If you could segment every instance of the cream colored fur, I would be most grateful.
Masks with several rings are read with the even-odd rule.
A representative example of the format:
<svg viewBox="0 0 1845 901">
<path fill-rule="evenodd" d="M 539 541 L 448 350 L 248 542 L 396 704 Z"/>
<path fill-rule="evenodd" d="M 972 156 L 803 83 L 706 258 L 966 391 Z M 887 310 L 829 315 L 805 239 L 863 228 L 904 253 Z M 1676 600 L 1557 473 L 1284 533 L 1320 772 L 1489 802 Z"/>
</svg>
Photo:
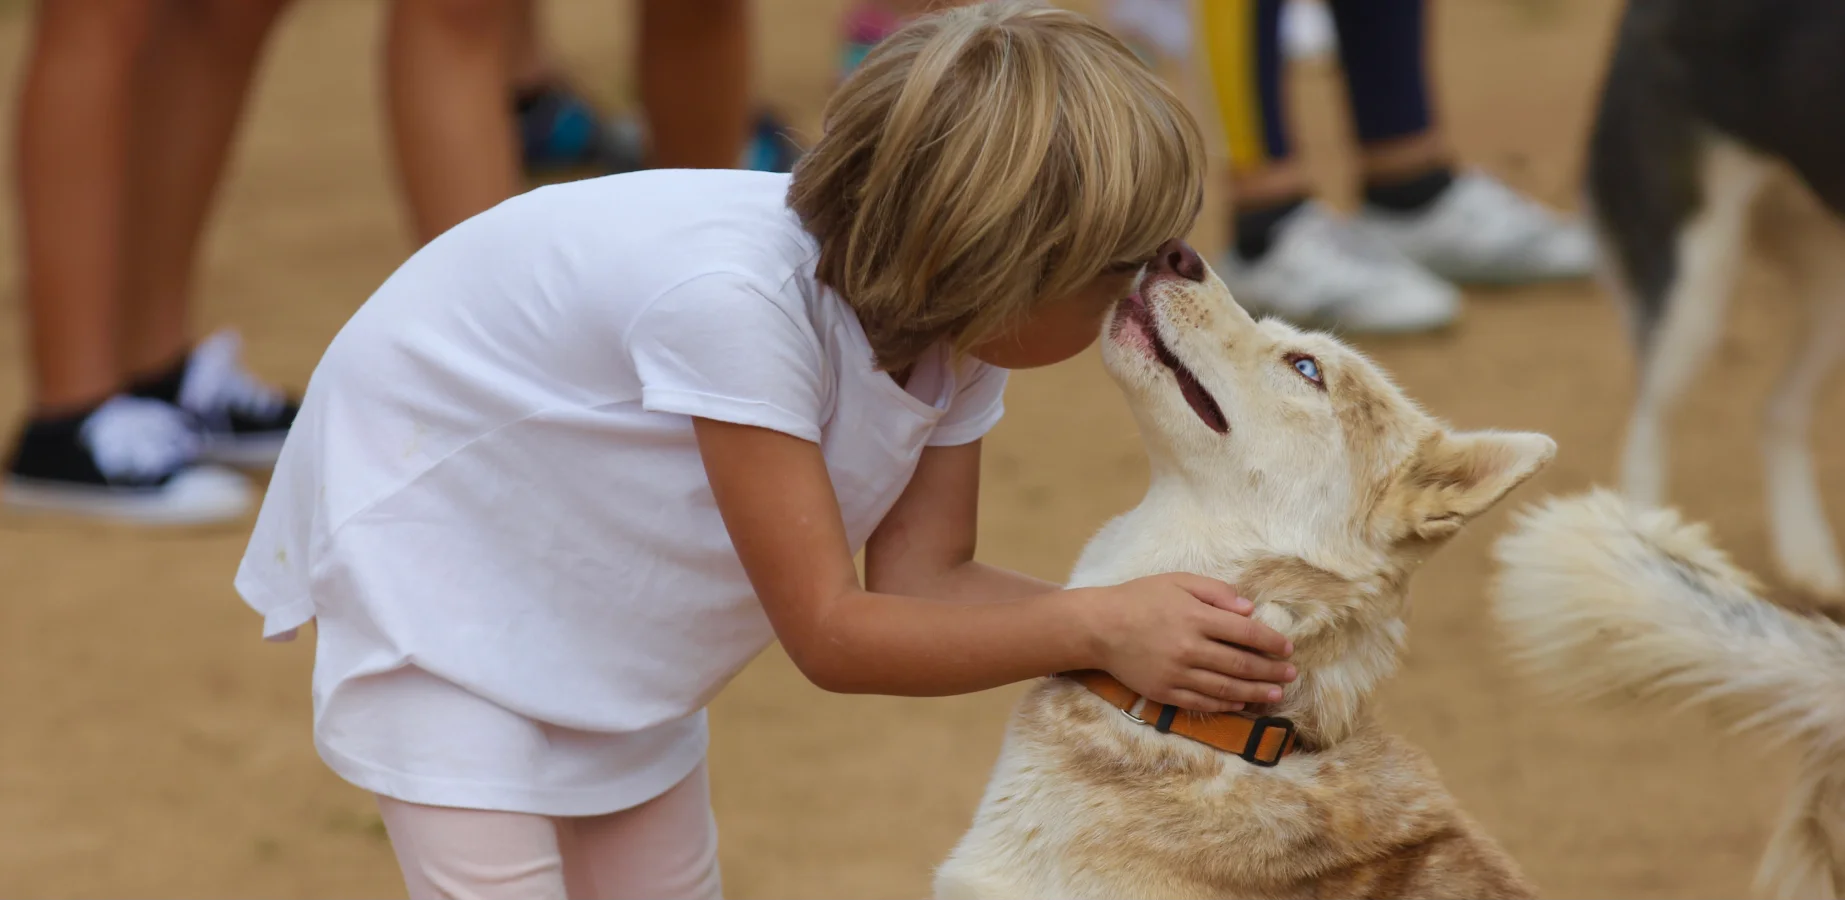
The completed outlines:
<svg viewBox="0 0 1845 901">
<path fill-rule="evenodd" d="M 1762 598 L 1757 582 L 1712 545 L 1706 527 L 1686 523 L 1673 511 L 1631 505 L 1607 491 L 1549 501 L 1522 515 L 1515 529 L 1497 544 L 1501 569 L 1494 600 L 1495 610 L 1533 683 L 1566 699 L 1646 697 L 1710 710 L 1734 730 L 1771 734 L 1804 750 L 1804 769 L 1765 855 L 1757 880 L 1760 890 L 1784 897 L 1836 897 L 1845 883 L 1845 638 L 1845 631 L 1826 618 L 1785 609 Z"/>
<path fill-rule="evenodd" d="M 1124 304 L 1104 341 L 1104 361 L 1130 401 L 1151 458 L 1152 482 L 1142 503 L 1106 526 L 1087 546 L 1070 579 L 1075 587 L 1114 584 L 1156 573 L 1188 570 L 1234 582 L 1258 604 L 1255 616 L 1293 638 L 1302 675 L 1271 712 L 1297 722 L 1305 748 L 1271 769 L 1135 723 L 1069 680 L 1047 679 L 1029 691 L 1012 719 L 997 767 L 971 829 L 938 872 L 936 892 L 943 897 L 1525 897 L 1531 890 L 1508 857 L 1460 811 L 1424 754 L 1386 733 L 1369 714 L 1371 693 L 1394 668 L 1404 642 L 1408 578 L 1427 554 L 1545 464 L 1555 451 L 1549 438 L 1529 433 L 1453 432 L 1418 409 L 1367 359 L 1328 336 L 1248 317 L 1213 274 L 1193 283 L 1169 273 L 1149 278 L 1141 288 L 1151 314 L 1137 321 Z M 1211 395 L 1230 427 L 1220 434 L 1187 402 L 1176 374 L 1152 351 L 1148 328 Z M 1302 375 L 1303 354 L 1319 367 L 1323 386 Z"/>
</svg>

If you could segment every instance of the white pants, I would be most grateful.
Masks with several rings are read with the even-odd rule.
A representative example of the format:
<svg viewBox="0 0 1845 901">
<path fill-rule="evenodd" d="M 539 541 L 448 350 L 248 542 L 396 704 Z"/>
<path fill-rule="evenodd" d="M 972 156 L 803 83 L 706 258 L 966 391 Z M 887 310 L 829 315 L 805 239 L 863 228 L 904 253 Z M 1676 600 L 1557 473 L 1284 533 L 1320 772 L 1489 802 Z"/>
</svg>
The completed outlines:
<svg viewBox="0 0 1845 901">
<path fill-rule="evenodd" d="M 702 762 L 685 779 L 661 795 L 631 809 L 590 817 L 563 817 L 418 805 L 378 795 L 379 808 L 412 899 L 482 898 L 720 898 L 721 887 L 706 765 Z"/>
</svg>

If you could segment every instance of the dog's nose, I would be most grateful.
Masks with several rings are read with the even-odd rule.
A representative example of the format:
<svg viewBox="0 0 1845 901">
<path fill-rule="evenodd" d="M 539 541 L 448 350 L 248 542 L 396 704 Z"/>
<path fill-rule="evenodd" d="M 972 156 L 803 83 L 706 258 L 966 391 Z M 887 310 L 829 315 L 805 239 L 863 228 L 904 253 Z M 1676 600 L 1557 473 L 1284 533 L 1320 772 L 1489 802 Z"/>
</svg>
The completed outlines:
<svg viewBox="0 0 1845 901">
<path fill-rule="evenodd" d="M 1156 252 L 1151 268 L 1156 272 L 1170 272 L 1190 281 L 1201 282 L 1205 279 L 1206 267 L 1201 257 L 1183 239 L 1173 239 L 1160 246 Z"/>
</svg>

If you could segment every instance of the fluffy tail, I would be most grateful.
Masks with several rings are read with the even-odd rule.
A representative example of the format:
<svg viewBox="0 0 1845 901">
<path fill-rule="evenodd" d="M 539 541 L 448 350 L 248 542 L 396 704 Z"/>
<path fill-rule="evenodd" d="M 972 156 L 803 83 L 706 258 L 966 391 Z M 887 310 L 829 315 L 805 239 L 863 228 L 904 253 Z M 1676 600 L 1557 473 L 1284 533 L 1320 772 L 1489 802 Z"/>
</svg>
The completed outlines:
<svg viewBox="0 0 1845 901">
<path fill-rule="evenodd" d="M 1495 550 L 1501 569 L 1494 599 L 1495 610 L 1520 661 L 1542 689 L 1567 698 L 1658 697 L 1707 709 L 1736 731 L 1767 731 L 1817 754 L 1834 755 L 1845 750 L 1845 631 L 1827 619 L 1792 612 L 1763 599 L 1756 581 L 1712 545 L 1705 526 L 1685 524 L 1673 510 L 1635 509 L 1607 491 L 1554 500 L 1524 514 Z"/>
<path fill-rule="evenodd" d="M 1501 568 L 1493 605 L 1519 660 L 1543 689 L 1568 699 L 1659 697 L 1709 710 L 1733 730 L 1778 736 L 1804 750 L 1803 770 L 1770 839 L 1756 877 L 1757 890 L 1783 898 L 1836 897 L 1845 884 L 1845 631 L 1827 619 L 1795 613 L 1763 600 L 1755 581 L 1712 545 L 1704 526 L 1685 524 L 1673 510 L 1636 509 L 1606 491 L 1552 501 L 1525 514 L 1495 549 Z"/>
</svg>

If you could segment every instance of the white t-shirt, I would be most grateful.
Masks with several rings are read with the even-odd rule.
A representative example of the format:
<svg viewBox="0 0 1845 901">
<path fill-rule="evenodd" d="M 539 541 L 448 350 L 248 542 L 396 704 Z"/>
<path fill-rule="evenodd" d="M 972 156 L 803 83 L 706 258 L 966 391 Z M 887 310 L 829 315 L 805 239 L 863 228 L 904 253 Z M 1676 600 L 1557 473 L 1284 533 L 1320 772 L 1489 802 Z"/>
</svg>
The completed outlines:
<svg viewBox="0 0 1845 901">
<path fill-rule="evenodd" d="M 972 443 L 1001 417 L 1005 371 L 937 350 L 919 362 L 908 391 L 878 369 L 855 314 L 812 276 L 816 247 L 785 204 L 788 176 L 728 171 L 651 171 L 546 187 L 515 198 L 454 228 L 411 257 L 360 309 L 325 352 L 278 464 L 235 584 L 275 638 L 316 618 L 315 738 L 329 765 L 362 787 L 417 803 L 579 816 L 625 808 L 666 790 L 698 762 L 705 740 L 701 708 L 774 637 L 718 514 L 691 428 L 693 415 L 772 429 L 820 444 L 854 551 L 860 548 L 906 486 L 924 446 Z"/>
</svg>

